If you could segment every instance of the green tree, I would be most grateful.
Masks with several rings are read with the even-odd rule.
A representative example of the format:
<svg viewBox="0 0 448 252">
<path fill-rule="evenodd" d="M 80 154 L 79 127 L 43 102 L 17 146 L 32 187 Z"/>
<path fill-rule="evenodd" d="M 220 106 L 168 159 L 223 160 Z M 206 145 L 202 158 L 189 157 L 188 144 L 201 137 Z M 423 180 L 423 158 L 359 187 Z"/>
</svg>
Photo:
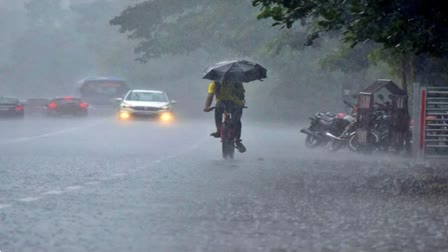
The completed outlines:
<svg viewBox="0 0 448 252">
<path fill-rule="evenodd" d="M 261 23 L 256 21 L 256 12 L 251 8 L 250 1 L 232 0 L 223 1 L 217 0 L 186 0 L 182 1 L 172 0 L 157 0 L 153 1 L 146 1 L 127 8 L 118 16 L 112 19 L 109 23 L 120 27 L 120 32 L 127 34 L 129 38 L 139 42 L 135 50 L 140 55 L 139 59 L 143 61 L 167 55 L 185 54 L 199 49 L 213 53 L 222 48 L 229 48 L 244 55 L 249 55 L 263 47 L 268 37 L 277 32 L 264 30 L 267 26 L 267 22 Z"/>
<path fill-rule="evenodd" d="M 374 43 L 365 43 L 353 48 L 350 47 L 346 44 L 342 44 L 337 48 L 321 59 L 320 62 L 324 70 L 331 71 L 341 71 L 346 74 L 352 76 L 351 80 L 343 84 L 343 89 L 353 92 L 359 91 L 368 84 L 368 71 L 375 62 L 370 59 L 370 54 L 379 46 Z"/>
<path fill-rule="evenodd" d="M 311 22 L 316 32 L 333 31 L 342 31 L 344 40 L 354 45 L 370 40 L 381 44 L 386 48 L 393 48 L 403 53 L 422 54 L 427 53 L 436 56 L 442 56 L 448 54 L 448 35 L 447 31 L 448 23 L 448 11 L 443 2 L 434 0 L 415 0 L 411 1 L 405 0 L 369 0 L 357 1 L 335 0 L 305 0 L 301 1 L 279 0 L 252 0 L 254 6 L 258 6 L 262 9 L 259 18 L 271 18 L 275 21 L 274 25 L 283 25 L 289 29 L 298 20 Z M 309 39 L 317 38 L 316 35 Z"/>
<path fill-rule="evenodd" d="M 340 99 L 342 85 L 353 80 L 351 76 L 357 74 L 353 72 L 343 72 L 339 69 L 332 69 L 328 72 L 322 71 L 321 65 L 322 55 L 334 52 L 334 48 L 341 44 L 337 39 L 338 33 L 330 33 L 322 39 L 312 44 L 310 48 L 319 48 L 319 50 L 304 50 L 310 32 L 308 27 L 300 26 L 295 26 L 291 29 L 270 29 L 270 22 L 266 20 L 256 20 L 258 10 L 252 7 L 250 0 L 207 0 L 185 0 L 176 5 L 171 1 L 154 0 L 142 2 L 128 8 L 109 22 L 136 43 L 136 51 L 140 60 L 146 62 L 153 68 L 155 62 L 159 62 L 165 58 L 186 60 L 189 56 L 197 61 L 190 64 L 189 72 L 185 72 L 185 67 L 172 72 L 169 79 L 176 79 L 179 72 L 192 76 L 190 82 L 200 82 L 200 72 L 207 64 L 232 57 L 248 57 L 261 63 L 269 69 L 269 80 L 261 85 L 247 85 L 250 94 L 257 93 L 256 99 L 261 102 L 268 100 L 274 105 L 272 109 L 278 111 L 278 106 L 292 109 L 290 114 L 284 117 L 308 114 L 308 106 L 302 106 L 298 104 L 306 103 L 317 109 L 329 109 L 338 105 L 342 106 Z M 316 92 L 318 97 L 330 97 L 326 103 L 322 103 L 322 99 L 316 99 Z M 199 51 L 204 58 L 195 58 Z M 178 55 L 187 55 L 186 58 Z M 278 115 L 273 111 L 272 115 Z"/>
<path fill-rule="evenodd" d="M 445 68 L 448 61 L 444 60 L 448 54 L 448 35 L 447 30 L 448 20 L 447 16 L 448 12 L 441 1 L 405 0 L 370 0 L 356 1 L 334 0 L 330 1 L 316 0 L 293 1 L 283 0 L 252 0 L 253 6 L 258 6 L 261 10 L 258 17 L 261 19 L 270 18 L 274 20 L 274 25 L 291 28 L 296 21 L 307 23 L 315 33 L 308 37 L 308 44 L 312 44 L 322 33 L 338 31 L 342 33 L 342 39 L 353 47 L 358 44 L 370 41 L 376 42 L 386 50 L 378 55 L 384 56 L 384 60 L 394 69 L 396 68 L 402 80 L 403 89 L 408 89 L 408 81 L 418 81 L 424 83 L 447 83 L 445 76 L 440 70 Z"/>
</svg>

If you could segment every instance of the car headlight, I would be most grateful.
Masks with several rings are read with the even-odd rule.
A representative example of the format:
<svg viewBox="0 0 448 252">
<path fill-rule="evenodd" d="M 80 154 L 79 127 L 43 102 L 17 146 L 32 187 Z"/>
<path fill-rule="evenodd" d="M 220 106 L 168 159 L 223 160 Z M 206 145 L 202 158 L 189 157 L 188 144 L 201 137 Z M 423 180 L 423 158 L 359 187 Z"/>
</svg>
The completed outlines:
<svg viewBox="0 0 448 252">
<path fill-rule="evenodd" d="M 163 110 L 167 110 L 171 108 L 168 106 L 162 106 L 161 109 Z"/>
<path fill-rule="evenodd" d="M 131 108 L 131 106 L 127 104 L 123 103 L 120 105 L 122 108 Z"/>
<path fill-rule="evenodd" d="M 129 112 L 123 111 L 122 110 L 119 114 L 119 118 L 122 120 L 127 120 L 131 117 L 130 116 Z"/>
<path fill-rule="evenodd" d="M 173 120 L 173 115 L 169 112 L 165 112 L 160 115 L 160 120 L 163 122 L 169 122 Z"/>
</svg>

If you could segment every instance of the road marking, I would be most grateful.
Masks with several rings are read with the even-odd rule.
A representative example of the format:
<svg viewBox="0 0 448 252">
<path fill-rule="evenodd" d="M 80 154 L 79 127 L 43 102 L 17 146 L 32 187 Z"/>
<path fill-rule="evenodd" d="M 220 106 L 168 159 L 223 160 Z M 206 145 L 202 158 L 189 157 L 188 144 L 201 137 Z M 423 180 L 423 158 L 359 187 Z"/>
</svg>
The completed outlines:
<svg viewBox="0 0 448 252">
<path fill-rule="evenodd" d="M 86 182 L 85 185 L 97 185 L 101 183 L 98 181 L 88 181 L 90 182 Z"/>
<path fill-rule="evenodd" d="M 79 130 L 91 128 L 105 122 L 97 122 L 95 123 L 89 124 L 85 126 L 68 128 L 61 130 L 50 132 L 39 135 L 31 136 L 27 137 L 23 137 L 7 140 L 3 142 L 0 143 L 0 145 L 12 144 L 19 143 L 27 142 L 49 137 L 60 135 L 61 135 Z"/>
<path fill-rule="evenodd" d="M 103 181 L 109 181 L 114 179 L 111 177 L 101 177 L 103 178 L 99 178 L 98 180 Z"/>
<path fill-rule="evenodd" d="M 74 131 L 88 128 L 93 127 L 101 123 L 96 123 L 83 127 L 78 127 L 57 131 L 35 136 L 29 137 L 25 137 L 11 140 L 0 143 L 0 145 L 11 143 L 16 143 L 25 142 L 47 137 L 63 134 Z M 200 144 L 195 144 L 184 150 L 176 154 L 167 156 L 157 160 L 152 161 L 151 163 L 159 163 L 176 158 L 189 152 L 199 148 Z M 122 177 L 127 175 L 127 173 L 114 173 L 107 177 L 103 177 L 98 179 L 99 181 L 88 181 L 83 184 L 86 185 L 96 185 L 101 184 L 101 181 L 105 181 L 109 181 L 115 178 Z M 42 199 L 42 197 L 26 197 L 24 198 L 18 199 L 15 201 L 26 202 L 33 202 Z M 60 195 L 65 192 L 60 190 L 49 190 L 49 191 L 41 193 L 41 195 Z M 74 185 L 65 187 L 65 191 L 74 191 L 79 190 L 84 187 L 80 185 Z M 11 204 L 0 204 L 0 209 L 8 208 L 14 206 Z M 140 169 L 136 169 L 136 171 Z"/>
<path fill-rule="evenodd" d="M 79 185 L 75 185 L 73 186 L 69 186 L 64 189 L 67 191 L 74 191 L 79 190 L 83 187 Z"/>
<path fill-rule="evenodd" d="M 16 201 L 25 202 L 32 202 L 36 201 L 40 199 L 39 197 L 27 197 L 19 199 Z"/>
<path fill-rule="evenodd" d="M 3 209 L 8 208 L 12 206 L 11 204 L 0 204 L 0 209 Z"/>
<path fill-rule="evenodd" d="M 63 191 L 57 190 L 52 190 L 42 193 L 42 195 L 58 195 L 63 194 Z"/>
</svg>

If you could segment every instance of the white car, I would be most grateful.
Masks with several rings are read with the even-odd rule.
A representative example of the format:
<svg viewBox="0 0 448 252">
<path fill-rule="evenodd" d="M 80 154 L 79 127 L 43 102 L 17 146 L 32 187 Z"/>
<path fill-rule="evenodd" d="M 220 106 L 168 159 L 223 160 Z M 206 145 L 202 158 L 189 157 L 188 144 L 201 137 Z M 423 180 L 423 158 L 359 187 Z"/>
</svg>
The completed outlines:
<svg viewBox="0 0 448 252">
<path fill-rule="evenodd" d="M 170 101 L 166 93 L 162 91 L 152 90 L 130 90 L 124 97 L 123 99 L 120 98 L 116 99 L 120 101 L 119 116 L 120 119 L 125 120 L 138 117 L 148 117 L 155 118 L 159 119 L 163 121 L 171 121 L 173 118 L 173 113 L 172 115 L 174 101 Z"/>
</svg>

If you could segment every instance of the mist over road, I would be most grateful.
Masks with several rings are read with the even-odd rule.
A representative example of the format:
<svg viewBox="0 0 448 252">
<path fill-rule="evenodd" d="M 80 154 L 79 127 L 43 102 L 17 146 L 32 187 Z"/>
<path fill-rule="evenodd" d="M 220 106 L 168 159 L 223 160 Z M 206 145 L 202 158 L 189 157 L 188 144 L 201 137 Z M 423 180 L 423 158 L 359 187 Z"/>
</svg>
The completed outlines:
<svg viewBox="0 0 448 252">
<path fill-rule="evenodd" d="M 210 120 L 179 120 L 170 126 L 146 121 L 121 122 L 109 117 L 100 118 L 47 120 L 37 118 L 20 121 L 1 121 L 0 127 L 0 251 L 252 251 L 441 251 L 448 247 L 448 207 L 445 189 L 435 187 L 448 184 L 444 182 L 433 183 L 425 169 L 411 168 L 407 160 L 385 157 L 363 157 L 346 152 L 330 153 L 320 150 L 308 150 L 303 147 L 304 139 L 295 125 L 269 124 L 243 121 L 243 140 L 249 150 L 244 154 L 236 153 L 236 161 L 222 161 L 219 140 L 208 137 L 214 125 L 210 115 Z"/>
</svg>

